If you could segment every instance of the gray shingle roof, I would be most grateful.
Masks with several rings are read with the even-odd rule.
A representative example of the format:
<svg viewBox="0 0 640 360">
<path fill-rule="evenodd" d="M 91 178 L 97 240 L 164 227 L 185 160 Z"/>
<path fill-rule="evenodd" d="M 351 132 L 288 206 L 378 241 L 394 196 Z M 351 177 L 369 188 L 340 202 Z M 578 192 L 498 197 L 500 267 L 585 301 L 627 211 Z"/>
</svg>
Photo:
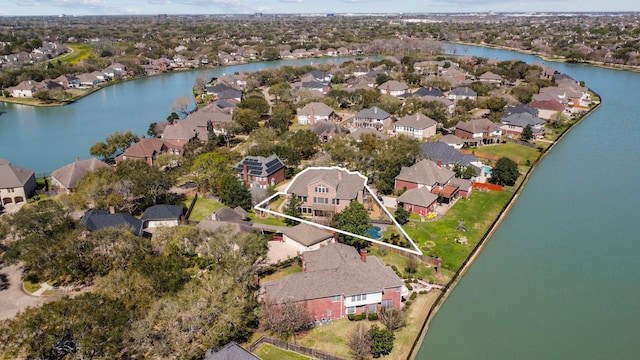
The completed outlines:
<svg viewBox="0 0 640 360">
<path fill-rule="evenodd" d="M 383 120 L 391 116 L 390 115 L 390 114 L 383 110 L 375 106 L 373 106 L 373 107 L 360 110 L 354 117 L 360 119 L 370 119 Z"/>
<path fill-rule="evenodd" d="M 311 225 L 303 223 L 301 223 L 291 228 L 287 228 L 283 233 L 283 234 L 301 244 L 305 246 L 311 246 L 323 241 L 329 238 L 331 238 L 334 236 L 328 232 Z"/>
<path fill-rule="evenodd" d="M 446 184 L 450 179 L 454 177 L 454 173 L 445 167 L 440 167 L 434 162 L 428 159 L 424 159 L 409 167 L 402 167 L 400 174 L 395 179 L 429 186 L 433 186 L 437 184 Z"/>
<path fill-rule="evenodd" d="M 402 287 L 403 283 L 391 268 L 386 266 L 376 257 L 368 257 L 367 262 L 362 261 L 357 250 L 350 246 L 338 243 L 332 243 L 317 250 L 303 253 L 304 262 L 306 267 L 306 271 L 268 282 L 263 285 L 269 300 L 276 303 L 286 301 L 298 301 L 322 298 L 339 295 L 346 296 L 379 292 L 385 289 Z"/>
<path fill-rule="evenodd" d="M 129 229 L 134 234 L 141 237 L 143 233 L 143 222 L 128 214 L 119 213 L 111 214 L 103 210 L 95 209 L 91 209 L 86 212 L 80 221 L 91 231 L 95 231 L 107 228 L 120 228 Z"/>
<path fill-rule="evenodd" d="M 489 131 L 495 131 L 500 130 L 498 126 L 490 120 L 486 119 L 474 119 L 467 121 L 460 121 L 456 124 L 456 128 L 473 134 L 484 133 L 489 129 Z"/>
<path fill-rule="evenodd" d="M 444 165 L 457 164 L 466 166 L 467 165 L 478 160 L 474 155 L 468 155 L 460 153 L 452 147 L 443 142 L 433 142 L 431 143 L 425 143 L 420 145 L 421 150 L 421 154 L 436 163 L 440 160 Z"/>
<path fill-rule="evenodd" d="M 308 185 L 321 181 L 325 182 L 336 189 L 337 198 L 351 200 L 356 198 L 359 191 L 363 191 L 366 180 L 364 177 L 358 174 L 352 174 L 345 170 L 324 168 L 308 168 L 298 174 L 288 188 L 288 194 L 294 193 L 299 196 L 308 196 L 307 189 Z M 342 173 L 342 181 L 339 180 L 339 173 Z"/>
<path fill-rule="evenodd" d="M 0 188 L 6 189 L 7 188 L 12 188 L 23 187 L 32 176 L 34 176 L 34 171 L 28 169 L 15 166 L 10 164 L 10 162 L 2 159 L 0 159 Z"/>
<path fill-rule="evenodd" d="M 313 110 L 314 115 L 321 116 L 328 116 L 335 111 L 326 104 L 318 102 L 312 102 L 307 104 L 302 108 L 298 111 L 298 115 L 310 115 Z"/>
<path fill-rule="evenodd" d="M 532 127 L 538 125 L 536 126 L 544 125 L 545 121 L 529 113 L 516 113 L 507 116 L 502 119 L 502 123 L 505 124 L 516 126 L 524 128 L 528 125 Z"/>
<path fill-rule="evenodd" d="M 273 154 L 268 157 L 256 156 L 247 156 L 241 161 L 234 166 L 235 170 L 239 173 L 243 172 L 244 165 L 247 165 L 249 173 L 249 175 L 256 176 L 266 177 L 274 173 L 284 167 L 284 165 L 277 155 Z"/>
<path fill-rule="evenodd" d="M 473 90 L 467 87 L 458 87 L 453 89 L 452 89 L 449 94 L 451 95 L 462 96 L 477 96 L 477 93 Z"/>
<path fill-rule="evenodd" d="M 141 218 L 142 221 L 149 220 L 172 220 L 179 219 L 183 214 L 184 209 L 182 206 L 161 204 L 159 205 L 151 206 L 145 210 Z"/>
<path fill-rule="evenodd" d="M 401 126 L 409 126 L 416 129 L 425 129 L 433 126 L 437 124 L 437 122 L 425 115 L 421 113 L 415 113 L 417 114 L 407 115 L 398 120 L 394 125 L 394 127 Z"/>
<path fill-rule="evenodd" d="M 203 360 L 259 360 L 259 358 L 247 350 L 243 348 L 234 342 L 231 342 L 226 345 L 220 349 L 216 351 L 212 350 L 207 351 Z"/>
</svg>

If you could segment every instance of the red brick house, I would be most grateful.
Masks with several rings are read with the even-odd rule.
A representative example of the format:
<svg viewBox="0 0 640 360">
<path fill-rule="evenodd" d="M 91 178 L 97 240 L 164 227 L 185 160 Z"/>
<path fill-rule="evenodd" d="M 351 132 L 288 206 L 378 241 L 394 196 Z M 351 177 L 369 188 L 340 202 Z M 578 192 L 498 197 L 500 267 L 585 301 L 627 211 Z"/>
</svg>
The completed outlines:
<svg viewBox="0 0 640 360">
<path fill-rule="evenodd" d="M 140 161 L 144 161 L 152 167 L 157 156 L 164 153 L 170 153 L 181 154 L 179 149 L 170 147 L 163 139 L 157 138 L 142 138 L 139 142 L 135 143 L 128 148 L 120 155 L 116 156 L 116 162 L 127 160 Z"/>
<path fill-rule="evenodd" d="M 437 204 L 438 195 L 434 194 L 426 187 L 420 187 L 418 188 L 410 189 L 398 197 L 396 201 L 398 207 L 402 207 L 407 211 L 423 216 L 427 215 L 429 212 L 433 212 Z"/>
<path fill-rule="evenodd" d="M 332 243 L 317 250 L 303 253 L 303 272 L 294 274 L 262 284 L 265 304 L 276 305 L 286 303 L 303 303 L 317 324 L 346 317 L 350 314 L 373 313 L 379 312 L 383 308 L 401 309 L 403 297 L 408 297 L 409 292 L 403 282 L 390 267 L 385 266 L 377 257 L 368 257 L 364 251 L 359 254 L 355 248 L 341 243 Z"/>
<path fill-rule="evenodd" d="M 468 121 L 461 121 L 456 124 L 455 131 L 455 135 L 462 139 L 469 146 L 479 146 L 485 144 L 493 144 L 501 142 L 502 130 L 493 122 L 487 119 L 475 119 Z"/>
<path fill-rule="evenodd" d="M 395 184 L 394 188 L 396 192 L 421 188 L 423 187 L 435 195 L 438 203 L 448 203 L 452 200 L 458 197 L 458 193 L 459 187 L 452 182 L 455 176 L 454 172 L 443 166 L 441 162 L 437 163 L 427 159 L 423 159 L 410 167 L 403 167 L 400 173 L 395 179 Z M 425 197 L 421 195 L 421 202 L 417 203 L 405 202 L 408 204 L 416 205 L 421 208 L 430 208 L 431 206 Z M 402 199 L 410 200 L 409 195 L 405 195 Z M 417 195 L 423 192 L 417 193 L 411 193 Z M 405 207 L 406 211 L 410 209 Z M 398 203 L 401 202 L 399 197 Z"/>
<path fill-rule="evenodd" d="M 242 181 L 249 187 L 257 187 L 265 189 L 269 186 L 273 186 L 285 179 L 285 168 L 284 164 L 277 155 L 273 154 L 268 157 L 256 156 L 246 156 L 243 160 L 236 164 L 234 168 Z"/>
</svg>

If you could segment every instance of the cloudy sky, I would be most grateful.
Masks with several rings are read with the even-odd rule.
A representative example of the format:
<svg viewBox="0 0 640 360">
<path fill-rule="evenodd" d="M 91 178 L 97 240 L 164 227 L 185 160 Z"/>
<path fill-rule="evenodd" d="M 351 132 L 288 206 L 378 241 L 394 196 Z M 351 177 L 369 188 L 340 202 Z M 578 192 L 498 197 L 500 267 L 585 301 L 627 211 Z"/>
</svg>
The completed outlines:
<svg viewBox="0 0 640 360">
<path fill-rule="evenodd" d="M 640 11 L 640 0 L 634 0 L 452 0 L 403 0 L 399 1 L 385 0 L 0 0 L 0 16 L 45 15 L 61 15 L 152 14 L 241 14 L 261 12 L 266 13 L 373 13 L 484 12 L 488 11 L 503 12 L 559 11 L 583 11 L 588 12 L 611 11 Z"/>
</svg>

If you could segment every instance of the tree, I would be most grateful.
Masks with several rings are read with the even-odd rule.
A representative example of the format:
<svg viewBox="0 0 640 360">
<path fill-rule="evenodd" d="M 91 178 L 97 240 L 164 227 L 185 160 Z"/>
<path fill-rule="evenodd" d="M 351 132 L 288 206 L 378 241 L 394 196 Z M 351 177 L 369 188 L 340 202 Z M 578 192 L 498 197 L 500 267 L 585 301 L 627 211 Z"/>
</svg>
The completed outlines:
<svg viewBox="0 0 640 360">
<path fill-rule="evenodd" d="M 294 115 L 294 112 L 289 105 L 285 104 L 280 104 L 273 107 L 272 114 L 267 122 L 267 125 L 278 132 L 278 134 L 282 134 L 288 131 L 292 119 Z"/>
<path fill-rule="evenodd" d="M 403 310 L 394 309 L 383 307 L 379 314 L 379 320 L 387 329 L 391 330 L 395 330 L 400 328 L 404 326 L 406 322 L 406 312 Z"/>
<path fill-rule="evenodd" d="M 392 330 L 388 329 L 383 329 L 374 324 L 371 328 L 369 332 L 372 340 L 371 351 L 374 358 L 378 358 L 382 355 L 386 355 L 390 354 L 393 348 L 393 344 L 395 336 Z"/>
<path fill-rule="evenodd" d="M 187 96 L 178 96 L 174 101 L 171 106 L 171 111 L 173 112 L 180 113 L 186 116 L 187 115 L 189 114 L 194 102 L 193 99 Z"/>
<path fill-rule="evenodd" d="M 105 159 L 107 159 L 118 153 L 122 152 L 134 143 L 138 142 L 141 139 L 135 134 L 130 131 L 125 132 L 117 131 L 107 136 L 104 142 L 96 142 L 90 149 L 90 154 L 94 156 L 99 156 Z"/>
<path fill-rule="evenodd" d="M 336 228 L 338 229 L 358 235 L 365 236 L 367 231 L 371 228 L 371 220 L 367 211 L 361 203 L 354 199 L 347 207 L 333 217 L 333 222 Z M 368 245 L 368 241 L 366 240 L 339 233 L 338 237 L 341 242 L 355 247 L 358 249 L 365 249 Z"/>
<path fill-rule="evenodd" d="M 399 206 L 396 210 L 394 214 L 395 219 L 400 225 L 404 225 L 405 224 L 409 221 L 410 213 L 401 206 Z"/>
<path fill-rule="evenodd" d="M 289 83 L 285 82 L 280 82 L 273 85 L 269 88 L 268 92 L 270 96 L 274 97 L 276 102 L 280 102 L 280 101 L 289 99 L 291 95 L 290 94 L 291 87 Z"/>
<path fill-rule="evenodd" d="M 150 123 L 147 131 L 147 135 L 152 138 L 156 138 L 159 137 L 160 134 L 158 133 L 157 126 L 158 125 L 157 122 L 154 122 Z"/>
<path fill-rule="evenodd" d="M 195 159 L 191 167 L 192 179 L 198 186 L 209 186 L 214 193 L 219 180 L 223 175 L 231 171 L 231 164 L 234 159 L 232 153 L 224 148 L 220 148 L 215 151 L 198 155 Z"/>
<path fill-rule="evenodd" d="M 524 141 L 528 141 L 532 139 L 533 137 L 533 132 L 531 127 L 528 123 L 523 129 L 522 133 L 520 135 L 520 139 Z"/>
<path fill-rule="evenodd" d="M 237 105 L 238 109 L 250 109 L 256 112 L 259 116 L 266 115 L 269 113 L 270 108 L 269 104 L 260 92 L 251 92 L 242 99 Z"/>
<path fill-rule="evenodd" d="M 308 129 L 300 130 L 289 134 L 284 141 L 287 145 L 291 147 L 299 156 L 302 160 L 307 160 L 317 153 L 320 148 L 320 141 L 317 135 L 312 131 Z"/>
<path fill-rule="evenodd" d="M 220 184 L 217 188 L 215 193 L 226 206 L 233 208 L 238 207 L 238 206 L 248 211 L 251 209 L 252 201 L 251 193 L 249 192 L 244 183 L 240 182 L 233 174 L 228 173 L 223 175 L 220 181 Z"/>
<path fill-rule="evenodd" d="M 247 108 L 237 108 L 233 113 L 233 119 L 241 128 L 243 133 L 249 134 L 250 132 L 259 127 L 260 115 L 255 111 L 251 109 Z"/>
<path fill-rule="evenodd" d="M 283 212 L 285 214 L 293 217 L 300 218 L 302 217 L 302 213 L 300 207 L 302 205 L 302 201 L 299 199 L 295 193 L 292 193 L 290 198 Z M 300 222 L 295 220 L 285 218 L 285 223 L 290 226 L 295 226 Z"/>
<path fill-rule="evenodd" d="M 371 349 L 373 342 L 370 333 L 363 324 L 359 323 L 354 330 L 350 335 L 348 339 L 348 344 L 350 352 L 354 359 L 359 360 L 363 360 L 368 359 L 371 353 Z"/>
<path fill-rule="evenodd" d="M 310 328 L 313 321 L 313 316 L 308 312 L 304 303 L 300 302 L 285 302 L 281 304 L 266 304 L 265 308 L 267 324 L 268 328 L 276 333 L 278 336 L 286 339 Z"/>
<path fill-rule="evenodd" d="M 171 113 L 167 118 L 167 122 L 168 120 L 169 124 L 173 124 L 175 120 L 177 120 L 179 119 L 179 115 L 175 112 L 171 112 Z"/>
<path fill-rule="evenodd" d="M 513 186 L 519 176 L 518 166 L 514 161 L 506 157 L 501 157 L 497 162 L 495 166 L 493 167 L 490 182 L 498 185 L 509 186 Z"/>
</svg>

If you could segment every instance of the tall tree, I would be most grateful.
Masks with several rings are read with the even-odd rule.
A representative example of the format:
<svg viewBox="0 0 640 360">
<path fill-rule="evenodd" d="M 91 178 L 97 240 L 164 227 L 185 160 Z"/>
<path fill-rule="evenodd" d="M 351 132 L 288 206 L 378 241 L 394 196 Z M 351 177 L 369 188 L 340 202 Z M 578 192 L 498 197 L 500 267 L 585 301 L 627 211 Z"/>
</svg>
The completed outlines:
<svg viewBox="0 0 640 360">
<path fill-rule="evenodd" d="M 528 124 L 527 124 L 520 135 L 520 139 L 524 141 L 528 141 L 532 139 L 533 138 L 533 134 L 532 127 Z"/>
<path fill-rule="evenodd" d="M 509 186 L 513 186 L 519 176 L 518 166 L 514 161 L 506 157 L 501 157 L 497 162 L 495 166 L 493 167 L 490 182 L 499 185 Z"/>
<path fill-rule="evenodd" d="M 220 178 L 220 184 L 216 190 L 216 194 L 224 204 L 232 208 L 238 207 L 238 206 L 248 211 L 251 209 L 252 201 L 251 193 L 249 192 L 244 183 L 240 182 L 233 174 L 227 173 Z"/>
<path fill-rule="evenodd" d="M 371 228 L 371 221 L 368 212 L 360 202 L 353 200 L 345 209 L 338 213 L 333 218 L 333 222 L 336 228 L 348 232 L 358 235 L 365 236 L 367 231 Z M 368 241 L 340 233 L 338 235 L 339 240 L 343 243 L 351 245 L 359 249 L 365 249 L 368 245 Z"/>
<path fill-rule="evenodd" d="M 302 201 L 301 201 L 294 192 L 289 199 L 286 206 L 283 211 L 284 214 L 297 218 L 302 218 L 302 213 L 300 207 L 302 205 Z M 294 226 L 300 222 L 295 220 L 285 218 L 285 223 L 290 226 Z"/>
<path fill-rule="evenodd" d="M 183 114 L 185 116 L 189 114 L 190 113 L 193 106 L 194 101 L 191 97 L 185 96 L 178 96 L 174 101 L 171 106 L 171 111 L 177 113 Z"/>
<path fill-rule="evenodd" d="M 260 116 L 255 110 L 248 108 L 239 108 L 234 111 L 233 116 L 233 120 L 240 125 L 243 133 L 248 134 L 255 129 L 259 127 Z"/>
</svg>

